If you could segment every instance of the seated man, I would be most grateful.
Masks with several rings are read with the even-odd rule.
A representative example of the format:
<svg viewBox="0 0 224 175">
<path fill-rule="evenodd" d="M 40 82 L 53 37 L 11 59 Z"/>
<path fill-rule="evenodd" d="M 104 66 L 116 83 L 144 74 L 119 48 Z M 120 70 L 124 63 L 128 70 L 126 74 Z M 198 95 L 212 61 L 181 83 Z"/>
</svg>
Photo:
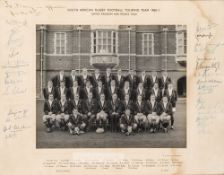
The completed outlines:
<svg viewBox="0 0 224 175">
<path fill-rule="evenodd" d="M 151 94 L 150 99 L 150 101 L 147 101 L 147 109 L 148 115 L 147 117 L 149 124 L 151 134 L 152 132 L 156 132 L 157 131 L 155 130 L 159 128 L 159 124 L 160 118 L 158 114 L 159 113 L 158 109 L 159 111 L 158 107 L 159 107 L 154 94 Z"/>
<path fill-rule="evenodd" d="M 137 100 L 135 104 L 134 111 L 135 117 L 134 115 L 136 122 L 137 120 L 138 126 L 139 131 L 140 131 L 144 128 L 146 128 L 146 123 L 147 125 L 146 121 L 147 123 L 146 114 L 147 110 L 146 109 L 146 104 L 142 99 L 142 95 L 139 94 L 137 97 Z"/>
<path fill-rule="evenodd" d="M 171 129 L 174 129 L 174 114 L 176 111 L 177 94 L 176 90 L 173 89 L 173 84 L 171 83 L 168 84 L 168 88 L 165 92 L 165 94 L 168 98 L 168 100 L 172 105 L 172 112 L 173 110 L 171 117 Z"/>
<path fill-rule="evenodd" d="M 124 113 L 121 117 L 120 124 L 121 132 L 126 132 L 126 135 L 129 135 L 133 132 L 131 131 L 136 131 L 137 129 L 137 122 L 134 118 L 134 117 L 131 113 L 131 111 L 128 107 L 125 111 L 125 115 Z"/>
<path fill-rule="evenodd" d="M 96 132 L 98 133 L 102 133 L 104 132 L 104 128 L 106 124 L 108 116 L 109 108 L 108 102 L 105 99 L 105 94 L 101 93 L 103 94 L 100 94 L 100 100 L 98 102 L 96 121 L 97 123 L 97 128 Z"/>
<path fill-rule="evenodd" d="M 168 103 L 168 99 L 167 96 L 163 96 L 162 101 L 159 106 L 160 122 L 161 120 L 162 127 L 164 131 L 164 132 L 168 132 L 169 123 L 170 123 L 172 112 L 172 105 L 169 101 Z"/>
<path fill-rule="evenodd" d="M 111 126 L 111 132 L 118 131 L 118 127 L 119 121 L 122 111 L 122 105 L 119 99 L 118 100 L 118 96 L 115 92 L 113 95 L 112 93 L 112 99 L 110 103 L 109 115 L 109 119 Z"/>
<path fill-rule="evenodd" d="M 48 98 L 49 99 L 45 101 L 44 106 L 44 110 L 43 123 L 44 123 L 46 127 L 46 131 L 49 132 L 53 131 L 52 130 L 53 125 L 54 127 L 55 122 L 55 118 L 58 113 L 59 106 L 57 100 L 54 100 L 54 95 L 51 93 L 50 93 Z"/>
<path fill-rule="evenodd" d="M 76 110 L 78 109 L 73 109 L 73 111 L 69 118 L 68 126 L 70 134 L 75 135 L 75 134 L 78 135 L 85 132 L 84 131 L 84 130 L 86 126 L 86 124 L 83 120 L 82 115 L 80 115 L 80 113 Z"/>
<path fill-rule="evenodd" d="M 97 106 L 97 102 L 94 98 L 93 100 L 93 94 L 91 91 L 88 95 L 88 99 L 85 102 L 84 108 L 85 112 L 84 112 L 87 116 L 88 123 L 87 126 L 87 131 L 89 131 L 91 127 L 91 124 L 96 120 Z"/>
<path fill-rule="evenodd" d="M 126 110 L 126 109 L 130 109 L 131 114 L 133 114 L 134 110 L 134 108 L 133 110 L 134 105 L 133 101 L 130 99 L 130 95 L 127 93 L 125 96 L 123 101 L 122 102 L 122 113 L 124 114 Z"/>
<path fill-rule="evenodd" d="M 69 117 L 68 110 L 69 112 L 69 105 L 65 95 L 63 95 L 62 94 L 61 99 L 59 102 L 59 109 L 57 117 L 56 115 L 56 120 L 59 127 L 60 128 L 63 130 L 67 129 L 66 128 L 66 125 L 68 121 Z"/>
</svg>

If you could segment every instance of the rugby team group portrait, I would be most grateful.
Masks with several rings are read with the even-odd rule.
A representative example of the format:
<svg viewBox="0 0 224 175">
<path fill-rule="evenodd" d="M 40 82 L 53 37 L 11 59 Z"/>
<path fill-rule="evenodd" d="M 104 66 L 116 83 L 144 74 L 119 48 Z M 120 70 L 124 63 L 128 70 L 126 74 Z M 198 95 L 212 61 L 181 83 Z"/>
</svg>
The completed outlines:
<svg viewBox="0 0 224 175">
<path fill-rule="evenodd" d="M 177 148 L 182 148 L 186 146 L 187 121 L 186 117 L 187 85 L 187 25 L 181 25 L 63 25 L 44 24 L 36 26 L 36 144 L 37 148 Z"/>
<path fill-rule="evenodd" d="M 59 74 L 48 81 L 47 87 L 43 90 L 45 101 L 43 109 L 44 111 L 43 121 L 47 132 L 50 132 L 57 128 L 63 131 L 68 131 L 68 133 L 78 135 L 82 133 L 94 131 L 98 133 L 102 133 L 106 131 L 115 132 L 121 132 L 131 136 L 132 133 L 143 132 L 148 132 L 152 133 L 157 132 L 168 132 L 169 129 L 174 129 L 174 119 L 176 109 L 177 93 L 173 86 L 171 78 L 168 75 L 166 71 L 162 71 L 159 78 L 156 71 L 149 75 L 144 71 L 140 72 L 137 76 L 135 70 L 131 70 L 128 72 L 124 72 L 120 69 L 114 74 L 112 74 L 111 69 L 107 67 L 105 75 L 101 73 L 99 69 L 95 69 L 94 75 L 90 75 L 87 69 L 84 68 L 80 75 L 77 70 L 72 70 L 70 76 L 65 76 L 63 70 L 59 72 Z"/>
</svg>

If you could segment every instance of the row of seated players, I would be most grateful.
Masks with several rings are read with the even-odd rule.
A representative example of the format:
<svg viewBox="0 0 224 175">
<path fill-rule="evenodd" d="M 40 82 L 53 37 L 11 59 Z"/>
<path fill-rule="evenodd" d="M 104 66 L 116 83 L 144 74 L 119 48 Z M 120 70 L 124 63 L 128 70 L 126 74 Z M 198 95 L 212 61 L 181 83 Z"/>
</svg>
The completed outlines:
<svg viewBox="0 0 224 175">
<path fill-rule="evenodd" d="M 99 99 L 93 97 L 93 92 L 89 91 L 87 98 L 88 99 L 82 100 L 77 92 L 72 100 L 67 100 L 65 94 L 62 94 L 60 100 L 54 99 L 54 93 L 49 93 L 44 105 L 44 112 L 43 121 L 46 127 L 48 132 L 50 132 L 54 124 L 61 128 L 64 129 L 67 125 L 71 134 L 79 134 L 81 130 L 82 132 L 90 130 L 91 124 L 96 121 L 97 132 L 103 132 L 105 128 L 107 120 L 108 122 L 109 120 L 111 131 L 116 131 L 120 128 L 122 132 L 127 132 L 128 136 L 132 130 L 140 130 L 147 127 L 146 126 L 150 127 L 150 131 L 153 132 L 161 126 L 166 133 L 171 120 L 171 128 L 173 128 L 174 119 L 173 115 L 176 110 L 175 108 L 177 99 L 176 92 L 173 88 L 172 83 L 169 83 L 168 88 L 162 97 L 162 100 L 158 101 L 155 94 L 150 94 L 148 101 L 147 99 L 143 100 L 143 95 L 139 94 L 138 93 L 136 101 L 130 100 L 130 94 L 126 93 L 123 100 L 120 100 L 117 93 L 113 93 L 111 99 L 107 100 L 104 93 L 100 93 Z"/>
<path fill-rule="evenodd" d="M 116 84 L 116 85 L 119 89 L 123 88 L 124 84 L 125 81 L 129 81 L 130 87 L 134 89 L 137 88 L 139 83 L 142 82 L 145 89 L 151 89 L 153 86 L 155 82 L 157 82 L 159 86 L 160 89 L 167 88 L 168 83 L 170 83 L 171 79 L 166 71 L 162 71 L 161 73 L 161 77 L 157 77 L 157 72 L 153 71 L 151 75 L 146 75 L 146 71 L 142 71 L 139 75 L 136 75 L 136 71 L 134 70 L 130 70 L 129 72 L 125 72 L 120 69 L 118 70 L 116 74 L 112 74 L 111 70 L 110 68 L 106 69 L 106 73 L 105 74 L 101 73 L 99 69 L 95 69 L 94 73 L 90 74 L 87 69 L 84 68 L 81 73 L 80 75 L 77 70 L 72 70 L 70 75 L 69 76 L 65 76 L 64 72 L 62 69 L 59 73 L 59 74 L 52 78 L 53 85 L 54 87 L 58 87 L 60 86 L 60 82 L 63 80 L 65 83 L 66 88 L 72 87 L 73 85 L 74 80 L 77 80 L 78 86 L 83 87 L 86 85 L 87 80 L 89 80 L 90 81 L 92 86 L 96 88 L 98 80 L 101 80 L 104 86 L 106 87 L 110 85 L 111 81 L 111 80 L 115 80 Z"/>
</svg>

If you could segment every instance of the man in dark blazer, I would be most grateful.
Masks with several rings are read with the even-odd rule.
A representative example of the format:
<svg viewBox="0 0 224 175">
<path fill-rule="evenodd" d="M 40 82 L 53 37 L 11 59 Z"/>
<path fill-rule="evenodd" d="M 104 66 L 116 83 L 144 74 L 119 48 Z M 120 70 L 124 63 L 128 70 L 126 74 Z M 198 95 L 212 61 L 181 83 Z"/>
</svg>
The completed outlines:
<svg viewBox="0 0 224 175">
<path fill-rule="evenodd" d="M 135 99 L 134 93 L 131 87 L 130 88 L 130 84 L 129 81 L 125 81 L 124 86 L 121 90 L 120 88 L 120 99 L 123 101 L 125 99 L 125 95 L 128 94 L 129 94 L 130 100 L 134 101 Z"/>
<path fill-rule="evenodd" d="M 147 108 L 147 117 L 149 125 L 150 130 L 151 134 L 152 132 L 156 132 L 157 129 L 159 129 L 159 123 L 160 119 L 159 114 L 159 104 L 156 100 L 156 98 L 154 94 L 151 94 L 150 99 L 151 100 L 147 100 L 146 104 Z"/>
<path fill-rule="evenodd" d="M 100 70 L 99 69 L 95 69 L 93 76 L 92 74 L 92 78 L 91 82 L 94 88 L 96 88 L 99 80 L 103 81 L 103 77 L 100 73 Z"/>
<path fill-rule="evenodd" d="M 167 71 L 164 71 L 164 69 L 161 73 L 160 82 L 160 86 L 159 84 L 160 88 L 161 89 L 165 89 L 165 91 L 168 87 L 168 84 L 171 83 L 171 79 L 172 78 L 168 77 L 168 75 Z"/>
<path fill-rule="evenodd" d="M 153 88 L 151 90 L 149 95 L 147 99 L 149 99 L 151 95 L 154 95 L 156 99 L 157 102 L 159 103 L 161 101 L 162 97 L 162 93 L 160 89 L 159 90 L 159 86 L 157 82 L 155 82 Z"/>
<path fill-rule="evenodd" d="M 139 81 L 137 76 L 136 75 L 136 71 L 132 70 L 131 71 L 130 69 L 129 74 L 126 78 L 129 82 L 130 83 L 130 87 L 133 89 L 136 89 L 138 85 Z"/>
<path fill-rule="evenodd" d="M 75 100 L 71 100 L 69 106 L 69 113 L 72 113 L 73 110 L 76 109 L 78 113 L 82 118 L 83 121 L 87 122 L 87 116 L 85 114 L 85 105 L 84 105 L 82 100 L 80 98 L 78 94 L 77 93 L 74 99 Z"/>
<path fill-rule="evenodd" d="M 134 101 L 138 101 L 137 100 L 138 95 L 141 95 L 142 96 L 142 100 L 147 100 L 147 90 L 143 87 L 143 83 L 141 81 L 138 85 L 137 89 L 136 89 L 133 91 L 134 95 Z"/>
<path fill-rule="evenodd" d="M 99 101 L 100 99 L 100 94 L 103 94 L 101 93 L 105 94 L 106 92 L 106 88 L 105 88 L 101 79 L 100 78 L 97 82 L 97 87 L 94 88 L 94 95 L 96 100 Z"/>
<path fill-rule="evenodd" d="M 69 116 L 69 120 L 68 125 L 69 131 L 71 135 L 80 135 L 81 133 L 85 133 L 84 130 L 86 126 L 85 120 L 84 122 L 82 115 L 78 112 L 78 110 L 74 108 L 71 115 Z"/>
<path fill-rule="evenodd" d="M 111 125 L 111 132 L 117 132 L 119 129 L 119 120 L 121 116 L 122 112 L 122 106 L 121 102 L 118 98 L 118 95 L 115 93 L 113 93 L 112 96 L 112 98 L 110 102 L 109 117 L 109 121 Z"/>
<path fill-rule="evenodd" d="M 91 85 L 91 84 L 90 80 L 86 80 L 86 85 L 82 88 L 81 92 L 80 97 L 82 100 L 87 100 L 88 99 L 88 95 L 89 93 L 93 93 L 94 96 L 94 89 Z"/>
<path fill-rule="evenodd" d="M 110 100 L 111 102 L 112 98 L 112 96 L 115 92 L 118 96 L 120 92 L 118 87 L 116 85 L 116 81 L 115 80 L 111 80 L 110 83 L 111 84 L 107 87 L 106 96 L 106 100 Z"/>
<path fill-rule="evenodd" d="M 124 85 L 125 80 L 125 76 L 122 74 L 122 70 L 120 69 L 117 70 L 117 75 L 115 76 L 114 77 L 116 81 L 116 84 L 119 89 L 122 89 Z"/>
<path fill-rule="evenodd" d="M 137 100 L 135 104 L 134 109 L 135 120 L 137 121 L 139 130 L 140 131 L 144 128 L 145 130 L 147 123 L 147 117 L 146 119 L 147 112 L 146 103 L 144 100 L 143 102 L 142 95 L 139 94 L 137 97 Z"/>
<path fill-rule="evenodd" d="M 88 132 L 91 128 L 92 127 L 92 123 L 96 120 L 97 106 L 97 101 L 93 98 L 93 94 L 91 91 L 88 95 L 88 99 L 85 100 L 84 106 L 83 110 L 84 108 L 84 112 L 87 117 L 88 121 L 87 126 L 87 130 Z"/>
<path fill-rule="evenodd" d="M 59 103 L 59 107 L 58 114 L 56 116 L 56 120 L 57 124 L 60 129 L 65 130 L 66 128 L 67 123 L 69 118 L 69 103 L 66 99 L 66 97 L 67 96 L 63 95 L 62 94 L 61 99 L 58 103 Z"/>
<path fill-rule="evenodd" d="M 71 74 L 68 78 L 68 82 L 69 88 L 73 86 L 73 82 L 77 81 L 77 82 L 80 87 L 80 78 L 78 74 L 78 71 L 77 70 L 73 70 L 72 69 Z"/>
<path fill-rule="evenodd" d="M 59 111 L 59 106 L 58 101 L 54 99 L 54 95 L 51 93 L 50 93 L 48 98 L 49 99 L 45 100 L 44 105 L 44 111 L 43 122 L 46 127 L 46 132 L 51 132 L 52 130 L 52 126 L 55 125 L 56 114 L 57 115 Z"/>
<path fill-rule="evenodd" d="M 101 95 L 100 93 L 100 99 L 97 104 L 97 114 L 96 121 L 97 127 L 96 132 L 99 133 L 103 133 L 105 128 L 108 117 L 109 112 L 110 108 L 110 105 L 108 101 L 106 101 L 105 96 L 106 95 L 102 93 Z"/>
<path fill-rule="evenodd" d="M 53 86 L 53 83 L 50 79 L 47 84 L 47 88 L 46 86 L 43 90 L 43 95 L 45 100 L 48 100 L 49 94 L 53 94 L 55 98 L 56 94 L 56 90 Z"/>
<path fill-rule="evenodd" d="M 154 70 L 148 78 L 149 89 L 151 90 L 156 82 L 157 84 L 158 82 L 158 86 L 160 82 L 158 81 L 160 81 L 156 71 L 155 72 Z"/>
<path fill-rule="evenodd" d="M 59 86 L 56 90 L 56 92 L 57 96 L 56 94 L 57 100 L 61 100 L 61 96 L 63 95 L 67 96 L 65 97 L 68 98 L 68 93 L 69 95 L 68 90 L 65 86 L 65 81 L 62 80 L 60 83 L 60 88 Z"/>
<path fill-rule="evenodd" d="M 162 129 L 163 127 L 164 132 L 168 132 L 168 129 L 171 118 L 172 112 L 173 114 L 172 109 L 172 104 L 168 101 L 168 97 L 165 95 L 164 95 L 161 102 L 160 101 L 159 110 L 160 120 L 162 124 Z"/>
<path fill-rule="evenodd" d="M 64 81 L 66 86 L 68 85 L 67 81 L 67 77 L 65 75 L 63 70 L 62 69 L 59 73 L 59 75 L 57 75 L 52 79 L 53 85 L 55 88 L 61 87 L 60 86 L 60 82 L 63 81 Z"/>
<path fill-rule="evenodd" d="M 73 86 L 69 88 L 68 93 L 68 99 L 70 100 L 74 100 L 74 99 L 77 93 L 80 97 L 80 95 L 82 90 L 80 86 L 78 86 L 78 82 L 79 81 L 75 80 L 74 79 Z"/>
<path fill-rule="evenodd" d="M 89 81 L 91 82 L 91 78 L 92 79 L 90 75 L 89 76 L 88 71 L 85 67 L 82 71 L 82 75 L 80 77 L 80 85 L 83 89 L 86 85 L 86 82 Z"/>
<path fill-rule="evenodd" d="M 147 89 L 148 91 L 149 87 L 149 79 L 147 75 L 146 76 L 146 72 L 147 71 L 143 70 L 138 78 L 139 80 L 139 84 L 141 82 L 143 85 L 144 89 Z"/>
<path fill-rule="evenodd" d="M 111 68 L 107 68 L 106 71 L 106 75 L 104 77 L 104 86 L 107 88 L 110 84 L 111 80 L 115 79 L 114 78 L 113 74 L 112 76 Z"/>
<path fill-rule="evenodd" d="M 171 129 L 174 129 L 174 114 L 176 111 L 177 94 L 176 90 L 174 90 L 173 85 L 174 84 L 170 83 L 168 85 L 167 91 L 166 89 L 165 94 L 168 98 L 168 100 L 172 105 L 172 112 L 173 110 L 171 117 Z"/>
<path fill-rule="evenodd" d="M 120 128 L 122 133 L 125 132 L 126 132 L 126 134 L 127 136 L 131 134 L 132 132 L 137 130 L 137 122 L 134 118 L 133 114 L 131 114 L 131 112 L 129 108 L 126 109 L 124 114 L 122 114 L 120 122 Z"/>
</svg>

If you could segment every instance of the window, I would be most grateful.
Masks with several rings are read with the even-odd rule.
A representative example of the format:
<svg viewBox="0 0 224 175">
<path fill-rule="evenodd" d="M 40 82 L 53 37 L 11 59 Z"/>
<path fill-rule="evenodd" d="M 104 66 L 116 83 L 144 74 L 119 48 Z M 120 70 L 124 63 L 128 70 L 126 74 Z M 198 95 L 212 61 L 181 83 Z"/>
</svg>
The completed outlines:
<svg viewBox="0 0 224 175">
<path fill-rule="evenodd" d="M 103 53 L 109 54 L 113 54 L 117 53 L 117 32 L 115 31 L 109 31 L 101 30 L 97 30 L 92 33 L 92 53 L 96 53 L 105 54 Z"/>
<path fill-rule="evenodd" d="M 187 50 L 187 36 L 186 29 L 186 25 L 177 25 L 176 28 L 177 32 L 176 37 L 176 46 L 177 44 L 176 48 L 177 52 L 178 55 L 182 55 L 186 54 Z"/>
<path fill-rule="evenodd" d="M 153 55 L 154 53 L 154 35 L 151 33 L 143 33 L 142 36 L 142 54 L 145 55 Z"/>
<path fill-rule="evenodd" d="M 55 35 L 55 53 L 58 54 L 66 54 L 66 33 L 64 32 L 56 32 Z"/>
</svg>

